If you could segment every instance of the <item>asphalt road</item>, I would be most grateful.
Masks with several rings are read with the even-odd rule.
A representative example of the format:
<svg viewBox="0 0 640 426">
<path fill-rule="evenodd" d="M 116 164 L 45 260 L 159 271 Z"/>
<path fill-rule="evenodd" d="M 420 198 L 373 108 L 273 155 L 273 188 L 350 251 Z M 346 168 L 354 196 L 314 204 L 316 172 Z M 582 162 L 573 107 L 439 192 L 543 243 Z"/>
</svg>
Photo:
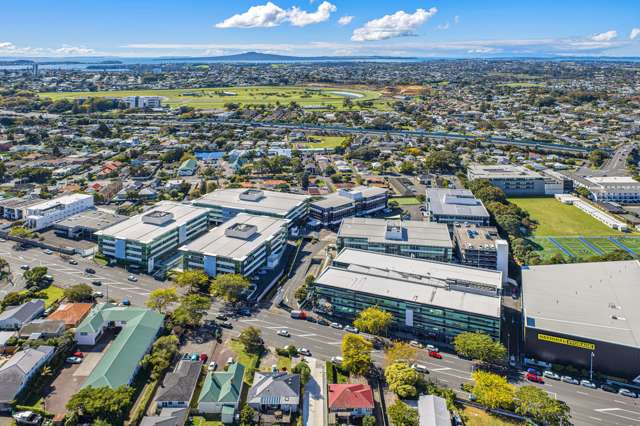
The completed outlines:
<svg viewBox="0 0 640 426">
<path fill-rule="evenodd" d="M 233 320 L 234 329 L 223 331 L 228 336 L 235 337 L 246 327 L 252 326 L 261 330 L 263 338 L 268 346 L 281 347 L 291 344 L 308 349 L 316 359 L 326 360 L 341 354 L 341 339 L 345 332 L 302 320 L 291 319 L 286 311 L 274 308 L 261 311 L 252 317 L 243 317 Z M 640 400 L 604 392 L 599 389 L 595 390 L 548 379 L 543 385 L 530 383 L 520 380 L 516 385 L 529 384 L 541 387 L 551 395 L 566 402 L 571 408 L 573 423 L 577 425 L 640 425 Z M 425 350 L 421 350 L 419 354 L 420 363 L 426 365 L 430 371 L 429 378 L 441 385 L 453 389 L 462 397 L 469 396 L 459 388 L 462 383 L 471 383 L 472 362 L 444 352 L 443 359 L 429 358 Z M 374 363 L 381 364 L 384 358 L 383 351 L 374 350 L 373 355 Z M 278 329 L 287 329 L 292 336 L 288 338 L 276 335 Z"/>
</svg>

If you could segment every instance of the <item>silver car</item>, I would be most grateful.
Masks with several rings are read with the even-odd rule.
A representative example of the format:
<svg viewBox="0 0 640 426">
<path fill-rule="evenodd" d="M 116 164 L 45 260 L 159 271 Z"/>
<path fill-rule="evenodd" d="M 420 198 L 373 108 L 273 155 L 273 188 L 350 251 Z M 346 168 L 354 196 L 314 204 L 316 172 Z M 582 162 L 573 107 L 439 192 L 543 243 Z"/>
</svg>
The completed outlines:
<svg viewBox="0 0 640 426">
<path fill-rule="evenodd" d="M 560 380 L 561 378 L 559 375 L 551 371 L 544 371 L 543 373 L 543 377 L 554 380 Z"/>
<path fill-rule="evenodd" d="M 353 326 L 347 325 L 344 328 L 344 330 L 351 333 L 355 333 L 355 334 L 359 333 L 359 329 Z"/>
<path fill-rule="evenodd" d="M 620 388 L 618 392 L 618 394 L 629 397 L 633 398 L 637 398 L 637 394 L 625 388 Z"/>
<path fill-rule="evenodd" d="M 581 383 L 576 379 L 575 379 L 570 376 L 562 376 L 561 379 L 561 381 L 567 383 L 575 385 L 579 385 Z"/>
<path fill-rule="evenodd" d="M 581 386 L 587 387 L 593 389 L 597 388 L 596 387 L 596 385 L 592 382 L 588 380 L 581 380 L 580 383 Z"/>
</svg>

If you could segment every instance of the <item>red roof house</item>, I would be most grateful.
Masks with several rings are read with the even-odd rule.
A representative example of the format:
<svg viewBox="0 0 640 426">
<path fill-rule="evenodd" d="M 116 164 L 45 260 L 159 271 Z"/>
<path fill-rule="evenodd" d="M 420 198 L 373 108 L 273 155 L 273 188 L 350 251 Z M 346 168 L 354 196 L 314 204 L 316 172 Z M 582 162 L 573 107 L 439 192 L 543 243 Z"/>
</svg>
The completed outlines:
<svg viewBox="0 0 640 426">
<path fill-rule="evenodd" d="M 329 394 L 328 407 L 330 412 L 338 412 L 342 415 L 347 414 L 351 416 L 360 416 L 371 415 L 374 407 L 374 403 L 373 392 L 370 386 L 363 384 L 329 384 Z"/>
</svg>

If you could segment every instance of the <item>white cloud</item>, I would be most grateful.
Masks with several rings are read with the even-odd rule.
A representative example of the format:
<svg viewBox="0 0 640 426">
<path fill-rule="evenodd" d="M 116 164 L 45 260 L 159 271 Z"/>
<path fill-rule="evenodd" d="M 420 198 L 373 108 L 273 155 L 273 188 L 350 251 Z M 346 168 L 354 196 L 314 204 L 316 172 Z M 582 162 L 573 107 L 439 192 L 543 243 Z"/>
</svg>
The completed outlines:
<svg viewBox="0 0 640 426">
<path fill-rule="evenodd" d="M 350 40 L 357 41 L 375 41 L 398 37 L 414 35 L 414 31 L 423 24 L 430 18 L 437 13 L 437 9 L 433 7 L 427 10 L 421 8 L 417 9 L 413 14 L 409 14 L 401 10 L 391 15 L 386 15 L 380 18 L 369 21 L 362 27 L 355 29 Z"/>
<path fill-rule="evenodd" d="M 354 16 L 343 16 L 338 19 L 338 24 L 342 26 L 345 26 L 350 24 L 354 18 Z"/>
<path fill-rule="evenodd" d="M 613 30 L 610 30 L 605 32 L 593 35 L 591 38 L 592 41 L 601 42 L 610 41 L 616 38 L 618 34 L 617 35 L 617 31 Z"/>
<path fill-rule="evenodd" d="M 633 28 L 630 33 L 629 38 L 630 40 L 634 40 L 640 36 L 640 28 L 636 27 L 638 28 Z"/>
<path fill-rule="evenodd" d="M 0 42 L 0 50 L 10 50 L 15 48 L 15 44 L 14 46 L 13 43 L 7 42 Z"/>
<path fill-rule="evenodd" d="M 480 54 L 497 53 L 502 51 L 502 49 L 489 47 L 480 47 L 482 48 L 471 49 L 467 51 L 467 53 L 476 54 Z"/>
<path fill-rule="evenodd" d="M 436 27 L 436 29 L 441 30 L 446 30 L 450 28 L 450 23 L 448 22 L 443 23 L 445 24 L 441 24 Z"/>
<path fill-rule="evenodd" d="M 50 49 L 51 53 L 55 55 L 66 56 L 89 56 L 98 54 L 98 52 L 93 49 L 89 48 L 68 45 L 64 45 L 60 48 L 54 49 Z"/>
<path fill-rule="evenodd" d="M 454 24 L 458 24 L 460 19 L 458 15 L 456 15 L 453 20 L 454 22 Z"/>
<path fill-rule="evenodd" d="M 295 6 L 288 10 L 283 9 L 270 1 L 265 4 L 250 7 L 246 12 L 234 15 L 215 25 L 216 28 L 238 28 L 275 27 L 287 22 L 300 27 L 312 24 L 323 22 L 329 19 L 332 12 L 337 10 L 336 6 L 327 1 L 321 3 L 315 12 L 307 12 Z"/>
<path fill-rule="evenodd" d="M 336 6 L 327 1 L 323 1 L 318 7 L 315 12 L 306 12 L 295 6 L 288 12 L 288 21 L 294 26 L 302 27 L 308 25 L 324 22 L 330 18 L 331 13 L 337 10 Z"/>
</svg>

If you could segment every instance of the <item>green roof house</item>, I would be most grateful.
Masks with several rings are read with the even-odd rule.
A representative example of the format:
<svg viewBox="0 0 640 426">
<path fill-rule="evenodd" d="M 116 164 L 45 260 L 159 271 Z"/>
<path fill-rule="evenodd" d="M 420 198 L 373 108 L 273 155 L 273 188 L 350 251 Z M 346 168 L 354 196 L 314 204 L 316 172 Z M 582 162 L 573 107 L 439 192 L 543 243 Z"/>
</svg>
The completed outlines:
<svg viewBox="0 0 640 426">
<path fill-rule="evenodd" d="M 79 345 L 86 345 L 93 346 L 99 340 L 105 329 L 109 327 L 117 327 L 122 328 L 109 347 L 82 386 L 117 388 L 121 385 L 130 384 L 138 368 L 140 361 L 149 350 L 163 325 L 165 316 L 149 309 L 136 307 L 124 307 L 102 302 L 95 307 L 76 329 L 76 340 Z"/>
<path fill-rule="evenodd" d="M 244 366 L 236 362 L 230 365 L 226 371 L 214 372 L 209 372 L 206 378 L 198 400 L 198 409 L 201 413 L 214 414 L 221 414 L 221 419 L 223 423 L 233 423 L 233 419 L 238 407 L 243 385 Z"/>
<path fill-rule="evenodd" d="M 183 161 L 181 165 L 179 166 L 178 171 L 178 175 L 181 176 L 193 176 L 198 168 L 198 162 L 192 159 L 188 159 L 184 161 Z"/>
</svg>

